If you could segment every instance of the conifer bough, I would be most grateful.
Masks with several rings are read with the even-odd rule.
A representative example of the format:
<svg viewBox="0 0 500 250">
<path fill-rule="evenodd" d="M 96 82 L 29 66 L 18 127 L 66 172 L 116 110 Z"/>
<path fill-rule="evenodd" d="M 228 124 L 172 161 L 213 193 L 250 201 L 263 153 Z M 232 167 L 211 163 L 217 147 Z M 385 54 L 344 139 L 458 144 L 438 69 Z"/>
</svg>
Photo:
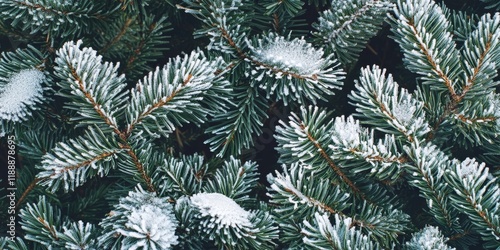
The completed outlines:
<svg viewBox="0 0 500 250">
<path fill-rule="evenodd" d="M 270 0 L 96 1 L 17 0 L 0 2 L 0 34 L 13 45 L 3 44 L 0 65 L 0 148 L 8 148 L 8 165 L 16 167 L 15 183 L 2 178 L 0 219 L 15 222 L 12 236 L 1 222 L 0 249 L 417 249 L 500 249 L 500 96 L 498 92 L 500 61 L 500 17 L 498 1 L 467 2 L 462 9 L 448 9 L 446 1 L 422 0 L 334 0 L 330 1 Z M 277 163 L 261 152 L 260 135 L 265 133 L 274 142 Z M 192 40 L 180 34 L 190 28 L 194 28 Z M 283 113 L 278 123 L 274 110 Z M 7 187 L 17 187 L 14 196 Z"/>
</svg>

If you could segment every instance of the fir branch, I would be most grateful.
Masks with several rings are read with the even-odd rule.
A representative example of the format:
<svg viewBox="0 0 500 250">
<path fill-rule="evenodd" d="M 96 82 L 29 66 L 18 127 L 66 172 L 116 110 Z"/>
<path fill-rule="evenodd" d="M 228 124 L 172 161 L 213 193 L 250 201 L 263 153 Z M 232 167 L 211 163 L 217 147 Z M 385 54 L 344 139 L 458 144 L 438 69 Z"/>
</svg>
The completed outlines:
<svg viewBox="0 0 500 250">
<path fill-rule="evenodd" d="M 303 165 L 296 163 L 288 167 L 284 164 L 282 173 L 276 172 L 276 177 L 272 176 L 268 176 L 268 180 L 271 184 L 267 194 L 270 198 L 270 202 L 276 206 L 275 210 L 278 216 L 282 219 L 291 219 L 296 221 L 303 220 L 303 218 L 314 212 L 326 212 L 332 214 L 344 215 L 343 211 L 347 209 L 351 204 L 348 200 L 350 195 L 345 193 L 337 186 L 332 184 L 330 180 L 326 179 L 312 173 L 308 173 L 304 170 L 312 166 Z"/>
<path fill-rule="evenodd" d="M 262 133 L 261 127 L 264 119 L 268 116 L 265 111 L 268 106 L 267 100 L 261 95 L 255 87 L 240 86 L 234 88 L 234 99 L 235 104 L 228 110 L 215 115 L 209 128 L 206 129 L 206 133 L 210 133 L 211 137 L 204 142 L 210 144 L 210 149 L 213 153 L 218 151 L 217 156 L 221 157 L 227 155 L 240 155 L 243 149 L 250 148 L 253 144 L 253 135 Z"/>
<path fill-rule="evenodd" d="M 328 115 L 325 111 L 321 111 L 316 107 L 310 106 L 309 108 L 301 107 L 301 116 L 292 113 L 288 126 L 282 121 L 280 121 L 281 126 L 277 127 L 277 133 L 276 137 L 279 145 L 278 152 L 280 152 L 280 162 L 287 164 L 291 164 L 297 161 L 313 167 L 313 171 L 318 172 L 328 171 L 329 168 L 336 174 L 335 176 L 339 178 L 355 196 L 375 204 L 355 183 L 333 160 L 329 155 L 334 155 L 328 145 L 332 144 L 331 134 L 333 129 L 332 122 L 327 120 Z"/>
<path fill-rule="evenodd" d="M 128 17 L 125 21 L 120 31 L 114 36 L 112 40 L 111 40 L 101 48 L 98 52 L 101 54 L 103 54 L 120 40 L 125 34 L 128 30 L 129 26 L 131 25 L 134 20 L 134 18 Z"/>
<path fill-rule="evenodd" d="M 364 200 L 370 201 L 370 199 L 356 186 L 352 180 L 346 176 L 343 172 L 335 163 L 325 152 L 325 150 L 323 146 L 317 141 L 317 139 L 312 136 L 306 128 L 305 124 L 301 121 L 297 120 L 299 123 L 299 127 L 302 131 L 301 132 L 305 134 L 310 143 L 311 143 L 316 147 L 318 151 L 321 156 L 338 176 L 350 187 L 354 194 L 358 196 Z"/>
<path fill-rule="evenodd" d="M 277 74 L 285 76 L 289 76 L 296 79 L 303 80 L 309 80 L 313 81 L 317 80 L 317 76 L 314 75 L 310 76 L 305 76 L 295 73 L 291 71 L 280 69 L 264 63 L 252 57 L 243 51 L 235 42 L 229 34 L 228 31 L 221 27 L 215 26 L 221 31 L 222 37 L 226 39 L 227 43 L 236 51 L 240 59 L 248 61 L 257 66 L 260 66 Z"/>
<path fill-rule="evenodd" d="M 33 180 L 24 191 L 17 201 L 15 205 L 15 210 L 19 210 L 20 206 L 24 201 L 31 191 L 37 186 L 39 182 L 44 180 L 45 179 L 50 177 L 45 177 L 43 178 L 34 178 Z"/>
<path fill-rule="evenodd" d="M 131 92 L 132 96 L 130 104 L 127 108 L 127 116 L 128 124 L 125 131 L 126 137 L 130 136 L 135 129 L 140 128 L 145 129 L 148 134 L 154 137 L 162 135 L 166 137 L 178 126 L 185 122 L 192 122 L 198 125 L 206 121 L 208 115 L 221 108 L 225 104 L 221 101 L 222 97 L 212 97 L 208 95 L 215 95 L 219 91 L 227 91 L 226 87 L 228 83 L 222 76 L 214 74 L 214 69 L 223 64 L 222 57 L 209 61 L 201 51 L 194 51 L 190 54 L 170 60 L 162 69 L 158 68 L 143 78 Z"/>
<path fill-rule="evenodd" d="M 137 155 L 131 145 L 127 143 L 125 144 L 120 144 L 120 147 L 126 150 L 126 153 L 129 155 L 142 179 L 146 184 L 148 191 L 156 193 L 157 191 L 152 182 L 151 177 L 147 174 L 143 165 L 139 160 Z"/>
<path fill-rule="evenodd" d="M 361 75 L 359 81 L 355 80 L 355 90 L 348 96 L 352 100 L 358 114 L 355 115 L 365 118 L 362 122 L 372 125 L 378 130 L 388 133 L 394 134 L 398 134 L 407 141 L 411 143 L 417 139 L 422 138 L 428 133 L 430 129 L 427 123 L 425 113 L 423 109 L 425 103 L 415 98 L 405 89 L 401 88 L 393 79 L 392 75 L 385 76 L 385 69 L 381 69 L 376 66 L 361 69 Z"/>
<path fill-rule="evenodd" d="M 409 181 L 408 183 L 420 190 L 420 195 L 426 199 L 429 211 L 440 225 L 455 232 L 462 232 L 461 228 L 458 222 L 458 211 L 451 206 L 450 200 L 447 194 L 452 193 L 449 187 L 444 180 L 444 172 L 450 167 L 450 162 L 447 156 L 434 145 L 430 144 L 420 146 L 420 142 L 416 141 L 411 146 L 411 148 L 406 148 L 407 153 L 414 163 L 407 168 Z"/>
<path fill-rule="evenodd" d="M 126 72 L 131 68 L 133 64 L 140 55 L 146 44 L 150 35 L 154 32 L 157 25 L 156 23 L 151 23 L 147 28 L 146 35 L 140 40 L 138 44 L 133 51 L 133 52 L 128 58 L 126 61 L 125 68 L 124 66 L 123 72 Z"/>
<path fill-rule="evenodd" d="M 317 31 L 312 33 L 316 36 L 328 47 L 327 51 L 331 50 L 335 53 L 340 62 L 347 68 L 356 62 L 361 51 L 366 48 L 377 54 L 370 45 L 367 45 L 369 39 L 375 35 L 381 28 L 386 17 L 385 15 L 393 6 L 393 2 L 386 0 L 341 0 L 337 1 L 332 1 L 331 7 L 320 14 L 319 22 L 312 25 Z"/>
<path fill-rule="evenodd" d="M 380 248 L 379 244 L 371 242 L 368 236 L 363 234 L 352 226 L 352 218 L 343 218 L 336 214 L 334 218 L 335 225 L 332 225 L 327 215 L 318 213 L 315 213 L 312 223 L 306 220 L 304 222 L 305 227 L 303 228 L 301 232 L 304 236 L 303 240 L 308 249 L 319 249 L 326 250 L 333 249 L 337 250 L 344 249 L 366 249 L 371 250 Z"/>
<path fill-rule="evenodd" d="M 408 68 L 412 71 L 423 76 L 427 84 L 433 84 L 432 86 L 438 90 L 447 90 L 452 100 L 456 101 L 460 98 L 456 88 L 457 78 L 459 74 L 461 57 L 458 51 L 455 47 L 450 30 L 450 23 L 443 12 L 435 2 L 431 0 L 411 0 L 407 1 L 399 0 L 397 5 L 394 9 L 395 17 L 391 18 L 393 25 L 392 29 L 396 36 L 396 40 L 399 44 L 405 55 L 404 61 Z M 436 83 L 440 85 L 433 85 Z"/>
<path fill-rule="evenodd" d="M 57 52 L 56 65 L 56 75 L 64 82 L 58 82 L 59 86 L 63 89 L 59 94 L 73 101 L 67 107 L 77 110 L 82 117 L 73 119 L 77 120 L 86 117 L 85 123 L 90 123 L 93 121 L 106 125 L 113 130 L 115 134 L 120 134 L 119 128 L 116 119 L 120 116 L 123 111 L 123 107 L 127 100 L 124 90 L 125 86 L 123 75 L 118 76 L 117 72 L 119 64 L 115 66 L 107 62 L 101 63 L 102 56 L 97 56 L 97 52 L 90 48 L 78 48 L 83 44 L 80 39 L 76 44 L 72 42 L 67 43 Z"/>
<path fill-rule="evenodd" d="M 491 63 L 500 60 L 500 13 L 497 13 L 492 16 L 488 14 L 481 17 L 476 29 L 468 38 L 465 42 L 462 52 L 463 57 L 467 60 L 464 61 L 464 66 L 467 77 L 461 93 L 459 97 L 454 104 L 455 106 L 464 99 L 469 92 L 476 92 L 470 94 L 482 94 L 487 93 L 497 85 L 493 80 L 498 74 L 496 70 L 500 66 L 495 63 Z"/>
<path fill-rule="evenodd" d="M 475 161 L 475 159 L 466 158 L 463 162 L 455 161 L 452 167 L 447 170 L 446 180 L 452 186 L 454 193 L 450 198 L 453 202 L 453 206 L 462 211 L 470 217 L 473 224 L 477 229 L 484 228 L 479 231 L 482 237 L 485 241 L 484 247 L 490 249 L 497 249 L 500 245 L 499 239 L 500 237 L 500 223 L 498 215 L 500 210 L 499 204 L 500 196 L 500 188 L 496 179 L 489 176 L 489 170 L 484 163 L 480 164 Z"/>
<path fill-rule="evenodd" d="M 90 127 L 83 136 L 64 142 L 59 143 L 51 152 L 43 156 L 42 165 L 37 167 L 43 170 L 37 174 L 37 178 L 41 178 L 39 184 L 49 186 L 53 192 L 58 189 L 62 182 L 65 191 L 73 190 L 87 181 L 88 178 L 98 174 L 101 176 L 108 173 L 111 169 L 115 167 L 115 162 L 114 158 L 121 154 L 121 150 L 114 138 L 106 138 L 102 130 L 97 127 Z"/>
</svg>

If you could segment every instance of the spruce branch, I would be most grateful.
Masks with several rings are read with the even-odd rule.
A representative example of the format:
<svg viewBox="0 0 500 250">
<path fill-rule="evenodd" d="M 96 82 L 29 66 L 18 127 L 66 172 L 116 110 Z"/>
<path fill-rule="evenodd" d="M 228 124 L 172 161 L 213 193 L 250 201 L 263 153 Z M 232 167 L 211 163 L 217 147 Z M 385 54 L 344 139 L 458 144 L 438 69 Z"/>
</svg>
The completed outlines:
<svg viewBox="0 0 500 250">
<path fill-rule="evenodd" d="M 21 209 L 20 214 L 23 219 L 20 223 L 27 234 L 24 239 L 37 242 L 48 247 L 52 245 L 57 245 L 57 241 L 59 240 L 58 234 L 60 231 L 59 225 L 64 222 L 61 216 L 61 212 L 58 208 L 54 208 L 45 198 L 47 197 L 41 196 L 37 204 L 28 204 L 25 208 Z"/>
<path fill-rule="evenodd" d="M 199 33 L 209 34 L 211 39 L 210 49 L 218 50 L 250 63 L 251 67 L 250 72 L 259 82 L 265 77 L 261 87 L 266 90 L 268 96 L 276 94 L 277 100 L 283 100 L 286 105 L 291 101 L 305 102 L 304 97 L 314 102 L 321 97 L 322 93 L 333 95 L 332 89 L 338 88 L 343 77 L 343 73 L 335 59 L 330 56 L 323 57 L 323 50 L 315 49 L 303 39 L 295 39 L 290 41 L 290 37 L 286 38 L 272 34 L 260 38 L 246 39 L 247 29 L 241 27 L 240 23 L 247 21 L 245 15 L 238 15 L 245 6 L 242 2 L 232 2 L 228 8 L 226 1 L 217 1 L 209 3 L 203 1 L 199 2 L 185 1 L 191 8 L 185 12 L 195 14 L 206 24 L 207 28 L 200 30 Z M 283 58 L 284 54 L 291 57 L 290 61 Z M 303 67 L 311 64 L 315 67 Z"/>
<path fill-rule="evenodd" d="M 100 49 L 98 51 L 100 54 L 104 54 L 113 46 L 120 41 L 123 36 L 124 36 L 128 29 L 131 25 L 134 20 L 135 19 L 131 17 L 127 17 L 124 22 L 119 32 L 107 43 Z"/>
<path fill-rule="evenodd" d="M 478 230 L 485 241 L 483 246 L 488 249 L 497 249 L 500 245 L 500 219 L 499 212 L 500 188 L 496 178 L 488 174 L 489 170 L 484 163 L 480 164 L 473 159 L 467 158 L 462 162 L 454 161 L 451 167 L 446 172 L 445 178 L 452 187 L 454 191 L 450 197 L 453 206 L 466 214 L 470 217 L 473 224 Z"/>
<path fill-rule="evenodd" d="M 453 41 L 450 31 L 450 23 L 443 12 L 435 2 L 431 0 L 409 0 L 407 1 L 399 0 L 396 7 L 394 9 L 395 17 L 390 17 L 393 25 L 392 31 L 396 34 L 395 39 L 399 44 L 405 56 L 404 61 L 408 69 L 417 74 L 421 74 L 426 84 L 432 84 L 433 88 L 439 91 L 447 91 L 451 99 L 455 102 L 459 100 L 459 94 L 457 91 L 460 72 L 460 65 L 461 57 Z"/>
<path fill-rule="evenodd" d="M 266 90 L 267 96 L 276 95 L 276 100 L 283 100 L 286 105 L 293 100 L 303 104 L 307 98 L 314 103 L 319 99 L 323 99 L 322 94 L 333 95 L 332 89 L 339 89 L 342 84 L 340 81 L 344 78 L 344 73 L 340 68 L 336 60 L 330 55 L 324 56 L 323 49 L 315 49 L 311 44 L 306 42 L 303 38 L 290 40 L 290 37 L 287 38 L 271 33 L 261 38 L 247 39 L 246 42 L 250 52 L 245 55 L 245 60 L 251 62 L 255 67 L 251 71 L 255 83 L 259 83 L 260 87 Z"/>
<path fill-rule="evenodd" d="M 38 168 L 42 170 L 37 176 L 41 185 L 47 185 L 53 192 L 59 189 L 62 183 L 65 192 L 72 190 L 86 182 L 88 178 L 96 175 L 105 176 L 111 169 L 115 168 L 115 158 L 122 152 L 117 143 L 113 138 L 107 138 L 103 132 L 97 127 L 90 127 L 83 136 L 64 142 L 59 143 L 51 152 L 44 155 L 42 163 Z"/>
<path fill-rule="evenodd" d="M 282 173 L 276 172 L 276 176 L 269 175 L 268 180 L 271 184 L 267 194 L 270 198 L 270 202 L 276 206 L 275 211 L 280 219 L 293 219 L 297 221 L 301 220 L 316 211 L 324 213 L 345 215 L 341 212 L 350 207 L 349 194 L 344 192 L 337 186 L 331 184 L 331 181 L 325 178 L 320 178 L 313 173 L 308 173 L 304 170 L 311 166 L 305 166 L 295 163 L 289 167 L 283 165 Z"/>
<path fill-rule="evenodd" d="M 291 164 L 298 160 L 302 163 L 315 167 L 314 172 L 322 172 L 329 168 L 333 170 L 338 177 L 351 189 L 352 193 L 364 200 L 369 199 L 342 170 L 330 157 L 332 154 L 328 148 L 331 139 L 327 136 L 329 131 L 331 131 L 332 122 L 325 121 L 329 115 L 325 111 L 321 111 L 316 107 L 309 106 L 309 108 L 301 107 L 301 117 L 292 113 L 288 126 L 282 120 L 276 130 L 277 132 L 276 138 L 280 147 L 277 152 L 280 152 L 280 162 L 287 164 Z M 297 136 L 302 139 L 296 141 Z"/>
<path fill-rule="evenodd" d="M 228 111 L 217 114 L 212 119 L 212 124 L 206 129 L 206 133 L 211 134 L 211 137 L 204 142 L 211 145 L 210 151 L 219 153 L 216 155 L 220 157 L 228 155 L 240 155 L 243 149 L 249 149 L 253 144 L 253 135 L 259 135 L 262 131 L 261 127 L 263 124 L 263 120 L 268 116 L 266 112 L 268 105 L 267 101 L 263 95 L 259 94 L 257 89 L 253 87 L 239 86 L 233 89 L 234 101 Z"/>
<path fill-rule="evenodd" d="M 90 1 L 68 2 L 64 2 L 49 0 L 14 0 L 16 1 L 1 2 L 0 9 L 11 26 L 19 30 L 25 31 L 31 34 L 36 34 L 47 35 L 51 37 L 62 37 L 66 38 L 77 37 L 83 34 L 89 33 L 93 27 L 103 23 L 112 18 L 119 5 L 113 4 L 109 1 L 94 2 Z"/>
<path fill-rule="evenodd" d="M 494 81 L 494 78 L 498 75 L 497 70 L 499 66 L 497 62 L 500 60 L 500 12 L 493 15 L 487 14 L 481 17 L 476 29 L 467 39 L 461 52 L 464 59 L 464 67 L 467 77 L 467 78 L 459 97 L 456 102 L 458 103 L 465 99 L 471 98 L 476 95 L 482 95 L 490 93 L 499 83 Z"/>
<path fill-rule="evenodd" d="M 183 123 L 188 122 L 192 122 L 196 124 L 205 123 L 207 115 L 213 112 L 207 107 L 201 105 L 205 95 L 210 88 L 215 85 L 225 85 L 226 81 L 220 76 L 215 75 L 213 69 L 223 63 L 221 58 L 210 61 L 206 58 L 202 52 L 195 51 L 189 55 L 185 55 L 184 58 L 178 57 L 171 61 L 161 69 L 157 68 L 154 72 L 150 72 L 143 80 L 138 83 L 135 89 L 131 91 L 132 98 L 127 110 L 127 117 L 128 123 L 125 133 L 126 137 L 130 136 L 135 129 L 144 129 L 150 136 L 166 136 L 175 130 L 175 126 L 179 126 Z"/>
<path fill-rule="evenodd" d="M 320 14 L 319 23 L 312 25 L 317 31 L 312 33 L 317 37 L 326 45 L 328 49 L 335 53 L 337 57 L 342 64 L 346 68 L 356 62 L 361 51 L 367 46 L 367 42 L 379 31 L 386 17 L 385 15 L 394 5 L 391 1 L 385 0 L 342 0 L 338 1 L 332 1 L 331 7 Z"/>
<path fill-rule="evenodd" d="M 444 228 L 457 232 L 462 232 L 458 220 L 458 211 L 452 205 L 449 199 L 449 195 L 452 191 L 444 180 L 445 171 L 450 167 L 450 159 L 433 144 L 422 145 L 417 141 L 410 146 L 406 148 L 407 153 L 414 163 L 407 168 L 408 174 L 408 183 L 413 186 L 419 189 L 420 195 L 426 199 L 429 212 L 433 215 L 436 222 Z"/>
<path fill-rule="evenodd" d="M 500 10 L 500 2 L 498 2 L 494 0 L 480 0 L 483 2 L 489 5 L 486 7 L 492 9 Z"/>
<path fill-rule="evenodd" d="M 18 49 L 14 52 L 9 52 L 3 53 L 0 62 L 0 119 L 1 123 L 0 127 L 9 127 L 8 123 L 16 123 L 25 122 L 34 115 L 35 111 L 40 110 L 39 106 L 48 102 L 52 99 L 48 97 L 50 90 L 48 87 L 50 79 L 47 73 L 43 71 L 45 68 L 45 59 L 46 55 L 31 45 L 24 49 Z M 0 135 L 3 133 L 1 129 Z"/>
<path fill-rule="evenodd" d="M 72 118 L 82 124 L 102 124 L 111 129 L 117 134 L 120 134 L 118 123 L 117 119 L 121 116 L 125 104 L 127 100 L 124 89 L 126 87 L 124 75 L 119 76 L 117 72 L 119 65 L 114 66 L 109 62 L 101 63 L 102 57 L 97 55 L 96 51 L 90 48 L 78 48 L 83 44 L 80 39 L 76 44 L 72 42 L 67 43 L 57 52 L 56 65 L 56 75 L 61 81 L 57 83 L 62 89 L 59 95 L 70 99 L 71 103 L 67 104 L 67 108 L 77 110 L 81 117 Z"/>
<path fill-rule="evenodd" d="M 334 145 L 334 133 L 340 134 L 343 139 L 351 142 L 358 137 L 359 129 L 354 122 L 346 122 L 344 118 L 339 118 L 335 120 L 328 120 L 329 115 L 324 111 L 316 107 L 310 106 L 307 108 L 302 106 L 300 115 L 292 113 L 287 124 L 282 121 L 276 129 L 277 134 L 275 136 L 279 146 L 277 149 L 280 154 L 279 162 L 289 165 L 298 162 L 311 167 L 308 171 L 327 176 L 331 178 L 332 182 L 340 184 L 341 188 L 346 192 L 353 194 L 353 197 L 366 201 L 375 206 L 385 204 L 383 201 L 389 202 L 392 198 L 388 196 L 386 189 L 363 178 L 356 174 L 358 171 L 357 167 L 349 168 L 349 166 L 339 165 L 344 159 L 333 159 L 334 153 L 332 149 L 329 145 Z"/>
<path fill-rule="evenodd" d="M 204 163 L 204 159 L 201 155 L 195 154 L 196 155 L 189 156 L 183 155 L 179 158 L 170 156 L 164 159 L 164 163 L 159 172 L 165 172 L 167 178 L 164 178 L 161 185 L 174 198 L 178 198 L 182 196 L 190 196 L 200 192 L 204 183 L 205 175 L 208 167 Z"/>
<path fill-rule="evenodd" d="M 178 244 L 178 236 L 175 235 L 175 229 L 178 223 L 173 213 L 173 206 L 167 201 L 169 197 L 157 197 L 156 193 L 143 190 L 139 185 L 135 191 L 130 191 L 127 197 L 121 198 L 119 202 L 111 213 L 99 225 L 105 229 L 105 233 L 98 237 L 98 243 L 100 248 L 109 249 L 137 249 L 141 247 L 146 247 L 149 249 L 168 249 Z"/>
<path fill-rule="evenodd" d="M 400 88 L 398 84 L 394 81 L 391 74 L 385 76 L 385 69 L 380 69 L 377 65 L 370 68 L 362 68 L 361 75 L 359 81 L 356 80 L 355 89 L 349 96 L 358 113 L 357 116 L 364 117 L 363 122 L 374 126 L 376 129 L 387 133 L 396 134 L 401 138 L 411 143 L 416 139 L 424 137 L 430 129 L 427 123 L 424 110 L 423 111 L 424 103 L 414 98 L 406 89 Z"/>
<path fill-rule="evenodd" d="M 304 222 L 305 227 L 303 228 L 301 232 L 304 236 L 303 241 L 306 245 L 308 249 L 322 249 L 326 250 L 331 249 L 380 249 L 380 246 L 376 243 L 370 241 L 369 236 L 363 234 L 358 230 L 352 226 L 352 219 L 348 218 L 343 218 L 339 215 L 335 215 L 334 220 L 335 225 L 332 225 L 327 215 L 318 213 L 314 213 L 314 220 L 310 222 L 306 220 Z"/>
<path fill-rule="evenodd" d="M 202 189 L 204 192 L 211 193 L 217 192 L 223 194 L 228 197 L 241 204 L 248 202 L 252 189 L 254 189 L 257 184 L 258 179 L 257 166 L 256 162 L 250 162 L 248 161 L 243 164 L 238 160 L 231 156 L 228 160 L 224 162 L 224 166 L 216 170 L 212 178 L 208 179 Z"/>
</svg>

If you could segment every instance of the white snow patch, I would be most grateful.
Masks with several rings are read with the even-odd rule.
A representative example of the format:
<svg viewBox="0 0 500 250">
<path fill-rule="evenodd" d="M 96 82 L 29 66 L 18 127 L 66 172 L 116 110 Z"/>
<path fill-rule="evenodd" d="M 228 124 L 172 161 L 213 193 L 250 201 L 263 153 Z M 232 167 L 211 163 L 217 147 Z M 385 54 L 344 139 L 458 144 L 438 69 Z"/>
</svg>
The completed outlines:
<svg viewBox="0 0 500 250">
<path fill-rule="evenodd" d="M 323 53 L 321 49 L 316 50 L 312 45 L 308 43 L 303 39 L 295 39 L 291 41 L 286 40 L 284 37 L 276 37 L 271 41 L 272 36 L 263 43 L 267 43 L 258 48 L 254 49 L 255 54 L 263 63 L 272 65 L 285 70 L 291 70 L 302 75 L 311 75 L 319 72 L 324 64 Z"/>
<path fill-rule="evenodd" d="M 147 245 L 147 241 L 152 241 L 161 246 L 161 249 L 168 249 L 172 246 L 178 244 L 178 237 L 174 234 L 177 226 L 177 221 L 172 213 L 167 213 L 161 208 L 150 205 L 144 205 L 137 209 L 134 209 L 128 217 L 128 221 L 126 224 L 126 229 L 121 228 L 116 231 L 127 237 L 137 238 L 140 241 L 145 241 L 144 244 L 135 244 L 136 248 L 128 248 L 131 249 L 139 249 L 143 245 Z"/>
<path fill-rule="evenodd" d="M 460 177 L 465 178 L 469 176 L 474 176 L 477 172 L 479 168 L 479 167 L 484 167 L 482 166 L 486 164 L 482 162 L 481 166 L 480 166 L 478 162 L 475 161 L 475 159 L 467 158 L 460 164 L 459 170 L 458 168 L 458 173 Z"/>
<path fill-rule="evenodd" d="M 225 195 L 218 193 L 200 193 L 192 196 L 191 199 L 192 204 L 199 209 L 202 216 L 208 216 L 212 217 L 214 222 L 220 225 L 226 226 L 237 227 L 235 226 L 244 227 L 248 227 L 252 225 L 249 219 L 250 212 L 246 211 L 233 200 Z"/>
<path fill-rule="evenodd" d="M 351 116 L 344 120 L 344 115 L 335 119 L 334 127 L 334 131 L 333 142 L 337 143 L 352 147 L 355 147 L 360 144 L 359 134 L 361 130 L 359 123 L 360 122 L 356 120 Z"/>
<path fill-rule="evenodd" d="M 409 98 L 408 100 L 404 100 L 396 104 L 394 108 L 393 109 L 393 114 L 395 118 L 405 126 L 409 125 L 411 122 L 413 118 L 416 108 L 410 101 Z"/>
<path fill-rule="evenodd" d="M 39 102 L 41 102 L 43 91 L 42 83 L 45 79 L 45 75 L 41 72 L 35 69 L 28 69 L 26 70 L 22 70 L 14 75 L 8 80 L 7 84 L 3 86 L 0 83 L 0 118 L 16 122 L 23 120 L 30 114 L 28 107 L 32 109 L 36 109 L 35 105 Z"/>
</svg>

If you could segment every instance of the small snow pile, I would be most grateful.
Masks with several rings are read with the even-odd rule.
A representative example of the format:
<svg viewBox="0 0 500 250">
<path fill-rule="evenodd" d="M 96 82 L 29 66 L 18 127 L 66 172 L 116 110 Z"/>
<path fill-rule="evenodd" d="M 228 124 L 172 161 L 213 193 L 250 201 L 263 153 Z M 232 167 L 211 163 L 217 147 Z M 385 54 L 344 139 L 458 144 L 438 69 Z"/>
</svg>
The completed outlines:
<svg viewBox="0 0 500 250">
<path fill-rule="evenodd" d="M 474 176 L 478 172 L 479 168 L 484 168 L 485 164 L 486 163 L 482 163 L 481 165 L 473 159 L 469 158 L 466 158 L 460 165 L 457 169 L 458 175 L 463 178 L 467 178 L 469 176 Z"/>
<path fill-rule="evenodd" d="M 200 193 L 192 196 L 191 201 L 193 206 L 199 209 L 199 211 L 202 217 L 211 217 L 210 222 L 218 224 L 219 227 L 240 227 L 248 227 L 253 226 L 249 219 L 250 215 L 250 212 L 246 211 L 233 200 L 225 195 L 218 193 Z"/>
<path fill-rule="evenodd" d="M 359 124 L 359 121 L 355 120 L 351 115 L 346 119 L 342 116 L 335 119 L 332 140 L 337 145 L 345 145 L 346 147 L 353 148 L 357 146 L 361 143 L 359 134 L 361 133 L 361 128 Z"/>
<path fill-rule="evenodd" d="M 147 241 L 153 241 L 164 249 L 168 249 L 172 246 L 178 244 L 177 237 L 175 234 L 175 230 L 177 223 L 173 214 L 169 211 L 165 211 L 158 207 L 147 204 L 142 206 L 138 209 L 134 209 L 127 218 L 128 220 L 125 225 L 127 227 L 118 229 L 117 232 L 127 237 L 135 238 L 135 240 L 144 241 L 145 245 Z M 143 243 L 136 243 L 136 246 L 143 245 Z"/>
<path fill-rule="evenodd" d="M 310 75 L 319 73 L 322 69 L 325 63 L 325 59 L 322 58 L 324 53 L 322 49 L 315 49 L 311 44 L 306 42 L 303 38 L 299 39 L 297 38 L 291 41 L 289 41 L 283 37 L 270 35 L 263 40 L 258 40 L 259 46 L 256 48 L 250 46 L 258 60 L 265 64 L 271 65 L 286 71 L 292 71 L 295 73 L 302 75 Z"/>
<path fill-rule="evenodd" d="M 394 108 L 393 109 L 393 114 L 395 118 L 405 126 L 406 126 L 410 125 L 413 119 L 414 114 L 416 110 L 416 106 L 412 105 L 411 100 L 409 97 L 407 100 L 403 100 L 396 104 Z"/>
<path fill-rule="evenodd" d="M 45 75 L 41 72 L 35 69 L 28 69 L 26 70 L 22 70 L 11 77 L 5 85 L 0 82 L 0 119 L 10 120 L 8 121 L 18 122 L 25 119 L 31 114 L 31 110 L 37 109 L 35 105 L 41 102 L 43 91 L 42 83 L 45 79 Z"/>
<path fill-rule="evenodd" d="M 100 224 L 105 230 L 109 232 L 101 236 L 99 240 L 106 249 L 116 244 L 116 240 L 121 241 L 122 249 L 161 249 L 163 250 L 170 249 L 179 243 L 178 237 L 175 233 L 178 223 L 173 211 L 173 207 L 169 202 L 169 197 L 156 197 L 155 193 L 144 191 L 139 185 L 136 191 L 131 191 L 127 197 L 120 199 L 119 204 L 115 205 L 115 209 Z M 115 234 L 124 236 L 125 237 L 116 238 Z"/>
<path fill-rule="evenodd" d="M 445 244 L 446 240 L 442 235 L 438 228 L 431 226 L 427 226 L 419 232 L 415 233 L 410 241 L 406 243 L 406 248 L 404 249 L 411 250 L 432 250 L 436 249 L 445 250 L 450 250 L 454 249 Z"/>
</svg>

